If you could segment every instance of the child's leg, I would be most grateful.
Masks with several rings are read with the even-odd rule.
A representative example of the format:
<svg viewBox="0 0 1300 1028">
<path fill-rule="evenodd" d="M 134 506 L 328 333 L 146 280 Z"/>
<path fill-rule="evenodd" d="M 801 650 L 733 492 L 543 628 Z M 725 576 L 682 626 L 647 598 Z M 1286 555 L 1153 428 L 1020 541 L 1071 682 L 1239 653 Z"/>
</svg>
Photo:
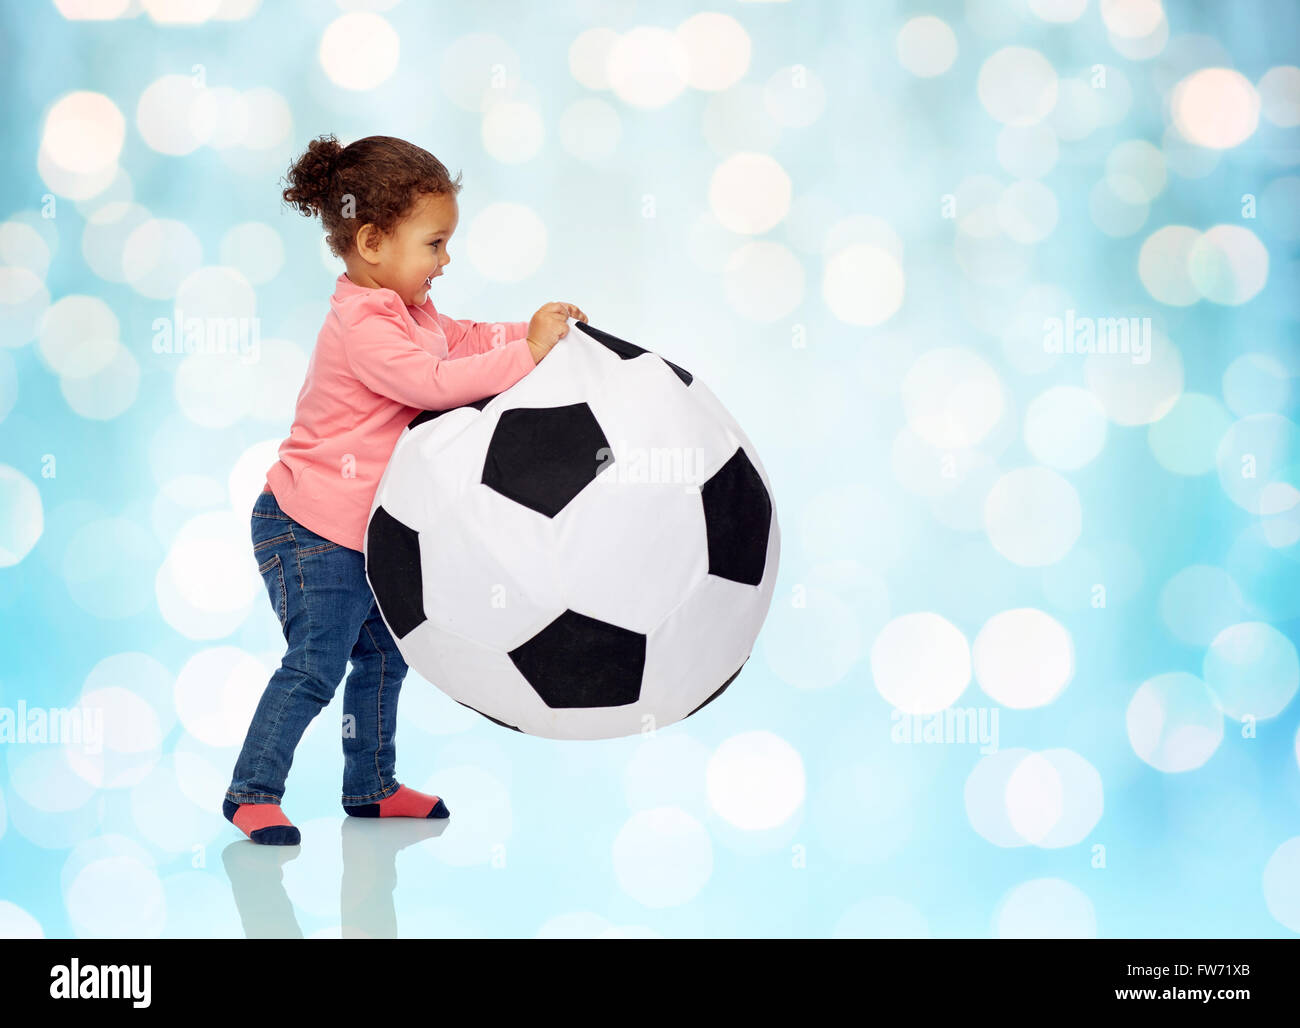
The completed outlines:
<svg viewBox="0 0 1300 1028">
<path fill-rule="evenodd" d="M 255 841 L 296 845 L 299 834 L 279 809 L 294 751 L 311 719 L 330 701 L 345 670 L 351 644 L 368 615 L 373 598 L 365 579 L 363 554 L 322 538 L 282 513 L 270 492 L 262 493 L 253 507 L 252 524 L 254 551 L 272 605 L 280 621 L 288 648 L 259 701 L 224 800 L 224 815 Z"/>
<path fill-rule="evenodd" d="M 350 656 L 352 667 L 345 684 L 343 738 L 344 766 L 342 803 L 349 814 L 362 817 L 409 816 L 422 818 L 448 816 L 449 812 L 440 797 L 421 793 L 397 782 L 394 776 L 396 719 L 400 689 L 408 668 L 374 603 L 370 615 L 362 626 Z"/>
</svg>

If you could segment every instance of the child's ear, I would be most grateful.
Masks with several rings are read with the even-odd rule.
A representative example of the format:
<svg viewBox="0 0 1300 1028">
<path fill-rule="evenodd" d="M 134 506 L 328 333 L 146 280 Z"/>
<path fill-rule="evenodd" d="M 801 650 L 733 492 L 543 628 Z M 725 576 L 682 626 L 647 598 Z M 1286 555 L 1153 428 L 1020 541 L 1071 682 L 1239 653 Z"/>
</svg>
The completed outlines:
<svg viewBox="0 0 1300 1028">
<path fill-rule="evenodd" d="M 368 223 L 357 230 L 355 239 L 357 252 L 365 260 L 370 263 L 376 263 L 379 257 L 383 239 L 382 235 L 374 224 Z"/>
</svg>

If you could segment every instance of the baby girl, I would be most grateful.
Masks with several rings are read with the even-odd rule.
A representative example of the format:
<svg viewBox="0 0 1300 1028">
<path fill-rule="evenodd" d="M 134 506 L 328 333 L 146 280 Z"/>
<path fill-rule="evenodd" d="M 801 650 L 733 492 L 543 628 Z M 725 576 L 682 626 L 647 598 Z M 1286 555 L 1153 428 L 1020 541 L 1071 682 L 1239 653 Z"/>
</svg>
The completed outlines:
<svg viewBox="0 0 1300 1028">
<path fill-rule="evenodd" d="M 315 140 L 290 169 L 283 197 L 305 215 L 320 215 L 331 251 L 345 261 L 298 396 L 293 422 L 251 512 L 252 549 L 288 647 L 258 704 L 224 799 L 223 814 L 256 843 L 297 845 L 301 835 L 279 807 L 295 749 L 311 719 L 330 701 L 350 661 L 344 692 L 342 805 L 349 816 L 444 818 L 450 813 L 442 798 L 401 785 L 394 777 L 396 713 L 400 687 L 408 668 L 385 625 L 365 576 L 363 538 L 374 494 L 402 428 L 420 411 L 449 409 L 497 394 L 526 376 L 568 330 L 567 318 L 588 319 L 572 303 L 547 303 L 527 322 L 480 323 L 439 314 L 428 294 L 450 260 L 448 243 L 457 226 L 459 182 L 432 153 L 395 137 L 371 136 L 342 147 L 331 134 Z"/>
</svg>

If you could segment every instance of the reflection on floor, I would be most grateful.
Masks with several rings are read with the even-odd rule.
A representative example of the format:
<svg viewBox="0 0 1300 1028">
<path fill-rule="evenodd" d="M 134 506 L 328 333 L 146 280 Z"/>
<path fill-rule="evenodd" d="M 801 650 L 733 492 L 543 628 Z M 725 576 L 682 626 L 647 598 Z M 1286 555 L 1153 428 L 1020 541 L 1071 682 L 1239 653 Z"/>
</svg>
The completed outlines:
<svg viewBox="0 0 1300 1028">
<path fill-rule="evenodd" d="M 340 893 L 340 920 L 343 938 L 397 938 L 397 928 L 393 894 L 397 881 L 395 854 L 408 846 L 441 835 L 449 821 L 404 818 L 370 819 L 344 817 L 341 829 L 343 868 Z M 302 846 L 263 846 L 242 838 L 222 850 L 222 861 L 230 882 L 246 938 L 304 938 L 283 883 L 283 866 L 301 854 Z"/>
</svg>

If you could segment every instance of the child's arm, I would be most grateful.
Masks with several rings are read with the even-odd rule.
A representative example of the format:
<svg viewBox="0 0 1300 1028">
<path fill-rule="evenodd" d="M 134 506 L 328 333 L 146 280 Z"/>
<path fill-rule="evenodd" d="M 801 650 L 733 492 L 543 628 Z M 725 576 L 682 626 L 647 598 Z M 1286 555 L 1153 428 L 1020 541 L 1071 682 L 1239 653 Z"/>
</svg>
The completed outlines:
<svg viewBox="0 0 1300 1028">
<path fill-rule="evenodd" d="M 346 317 L 342 339 L 345 358 L 356 377 L 374 392 L 420 410 L 446 410 L 501 392 L 521 379 L 537 364 L 526 338 L 527 322 L 518 338 L 456 360 L 437 358 L 413 342 L 396 305 L 402 302 L 389 290 L 374 290 Z"/>
<path fill-rule="evenodd" d="M 437 318 L 448 340 L 449 355 L 453 360 L 470 355 L 485 353 L 503 346 L 510 342 L 528 336 L 529 322 L 503 322 L 493 323 L 477 322 L 466 319 L 453 319 L 439 312 Z"/>
</svg>

